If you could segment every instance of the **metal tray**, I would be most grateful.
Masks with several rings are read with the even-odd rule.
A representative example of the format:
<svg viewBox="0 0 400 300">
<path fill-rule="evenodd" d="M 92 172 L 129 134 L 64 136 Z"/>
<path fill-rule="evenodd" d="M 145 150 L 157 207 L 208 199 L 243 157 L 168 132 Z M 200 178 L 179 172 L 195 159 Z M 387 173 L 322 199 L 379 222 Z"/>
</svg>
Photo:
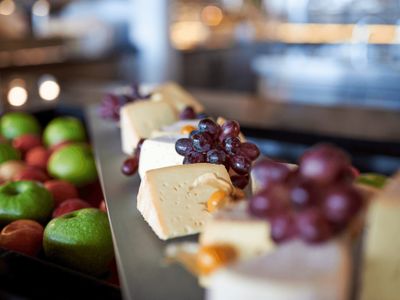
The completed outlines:
<svg viewBox="0 0 400 300">
<path fill-rule="evenodd" d="M 197 279 L 178 265 L 163 265 L 164 251 L 168 242 L 159 240 L 137 210 L 136 205 L 136 198 L 140 182 L 139 176 L 125 177 L 120 170 L 122 162 L 126 157 L 121 150 L 120 130 L 115 123 L 102 120 L 97 114 L 95 106 L 88 106 L 86 110 L 86 119 L 94 147 L 99 175 L 106 201 L 114 241 L 114 245 L 122 292 L 124 299 L 204 299 L 204 290 L 197 284 Z M 184 240 L 196 240 L 196 236 L 182 239 L 174 239 L 173 242 Z"/>
</svg>

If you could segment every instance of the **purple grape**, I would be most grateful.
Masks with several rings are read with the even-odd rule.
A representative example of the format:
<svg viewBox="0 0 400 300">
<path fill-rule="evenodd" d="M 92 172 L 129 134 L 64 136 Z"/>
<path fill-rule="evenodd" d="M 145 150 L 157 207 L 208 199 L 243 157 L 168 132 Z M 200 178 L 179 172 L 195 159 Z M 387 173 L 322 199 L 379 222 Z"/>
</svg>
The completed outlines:
<svg viewBox="0 0 400 300">
<path fill-rule="evenodd" d="M 254 161 L 260 154 L 260 152 L 258 148 L 255 144 L 247 142 L 245 142 L 241 144 L 239 149 L 240 153 L 249 159 L 249 160 Z"/>
<path fill-rule="evenodd" d="M 299 179 L 297 182 L 293 183 L 290 188 L 290 196 L 291 202 L 296 210 L 301 210 L 307 208 L 318 203 L 320 197 L 319 192 L 316 186 L 312 182 Z"/>
<path fill-rule="evenodd" d="M 204 153 L 195 152 L 197 151 L 193 151 L 191 152 L 185 156 L 184 161 L 183 159 L 183 164 L 188 164 L 201 163 L 206 162 L 206 155 L 202 154 Z"/>
<path fill-rule="evenodd" d="M 258 162 L 254 165 L 252 169 L 252 173 L 255 179 L 261 188 L 266 188 L 272 183 L 282 182 L 285 181 L 290 173 L 290 170 L 288 166 L 282 163 L 276 162 L 269 159 L 263 159 Z"/>
<path fill-rule="evenodd" d="M 175 144 L 175 149 L 177 153 L 184 156 L 193 150 L 192 140 L 188 138 L 180 138 L 182 139 L 178 139 Z"/>
<path fill-rule="evenodd" d="M 200 130 L 196 129 L 196 130 L 191 131 L 189 135 L 189 138 L 192 139 L 192 137 L 196 134 L 201 134 Z"/>
<path fill-rule="evenodd" d="M 207 114 L 203 112 L 204 113 L 198 113 L 196 118 L 199 119 L 203 119 L 208 118 L 208 115 Z"/>
<path fill-rule="evenodd" d="M 350 164 L 350 160 L 346 153 L 345 153 L 340 149 L 330 145 L 322 144 L 312 148 L 304 153 L 300 160 L 300 171 L 301 175 L 305 177 L 316 181 L 322 184 L 326 184 L 334 182 Z"/>
<path fill-rule="evenodd" d="M 271 229 L 271 239 L 277 243 L 281 243 L 285 241 L 289 240 L 295 237 L 296 235 L 297 228 L 296 227 L 296 221 L 292 213 L 284 213 L 272 217 L 270 221 Z"/>
<path fill-rule="evenodd" d="M 136 154 L 135 156 L 129 158 L 124 161 L 121 168 L 122 173 L 127 176 L 130 176 L 136 173 L 138 169 L 139 163 L 139 158 Z"/>
<path fill-rule="evenodd" d="M 186 106 L 180 113 L 179 118 L 182 120 L 189 120 L 196 119 L 197 115 L 192 106 Z"/>
<path fill-rule="evenodd" d="M 311 208 L 299 213 L 296 218 L 296 225 L 298 234 L 300 238 L 304 241 L 308 243 L 315 243 L 322 242 L 328 239 L 332 236 L 332 229 L 329 223 L 326 219 L 323 214 L 319 209 L 315 208 Z"/>
<path fill-rule="evenodd" d="M 212 147 L 213 141 L 212 137 L 206 132 L 202 132 L 200 133 L 196 133 L 191 136 L 192 144 L 193 142 L 193 147 L 196 151 L 201 152 L 205 152 L 209 151 Z"/>
<path fill-rule="evenodd" d="M 289 208 L 289 197 L 288 192 L 286 187 L 282 185 L 276 185 L 271 188 L 262 190 L 256 194 L 252 196 L 249 200 L 249 212 L 254 216 L 263 218 L 266 217 L 271 217 L 277 214 L 287 211 Z"/>
<path fill-rule="evenodd" d="M 99 108 L 99 115 L 104 119 L 110 119 L 116 121 L 120 120 L 120 109 L 123 104 L 119 97 L 116 95 L 110 94 L 106 94 Z"/>
<path fill-rule="evenodd" d="M 247 175 L 234 175 L 230 177 L 233 185 L 238 188 L 243 189 L 248 185 L 249 181 L 249 176 Z"/>
<path fill-rule="evenodd" d="M 215 149 L 213 149 L 207 152 L 207 162 L 213 164 L 225 164 L 227 159 L 227 157 L 224 151 L 219 150 Z"/>
<path fill-rule="evenodd" d="M 198 127 L 201 132 L 205 132 L 209 133 L 213 138 L 219 137 L 218 136 L 221 130 L 220 126 L 210 119 L 206 118 L 208 119 L 204 119 L 199 122 Z"/>
<path fill-rule="evenodd" d="M 223 144 L 222 142 L 224 150 L 229 154 L 235 154 L 237 149 L 239 149 L 239 148 L 241 144 L 240 139 L 236 137 L 229 137 L 225 139 L 224 138 Z"/>
<path fill-rule="evenodd" d="M 222 141 L 226 138 L 229 137 L 238 137 L 240 133 L 240 126 L 238 122 L 234 121 L 226 121 L 221 127 L 221 132 L 219 137 L 220 141 Z"/>
<path fill-rule="evenodd" d="M 251 163 L 248 159 L 243 156 L 239 155 L 234 155 L 230 157 L 230 165 L 235 172 L 240 175 L 248 174 L 250 171 L 251 167 Z"/>
<path fill-rule="evenodd" d="M 340 184 L 333 187 L 329 189 L 323 200 L 323 210 L 324 214 L 329 221 L 340 226 L 345 226 L 361 209 L 363 205 L 363 200 L 362 196 L 353 186 L 349 185 Z"/>
</svg>

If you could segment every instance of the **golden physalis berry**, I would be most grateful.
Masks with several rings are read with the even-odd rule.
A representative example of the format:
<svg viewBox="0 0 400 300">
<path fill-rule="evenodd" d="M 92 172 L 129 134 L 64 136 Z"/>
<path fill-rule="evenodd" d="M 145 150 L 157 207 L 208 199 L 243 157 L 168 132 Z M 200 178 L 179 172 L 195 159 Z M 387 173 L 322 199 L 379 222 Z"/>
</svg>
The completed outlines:
<svg viewBox="0 0 400 300">
<path fill-rule="evenodd" d="M 189 134 L 193 131 L 197 129 L 197 128 L 191 125 L 185 125 L 187 126 L 183 126 L 180 131 L 183 134 Z"/>
<path fill-rule="evenodd" d="M 234 261 L 237 257 L 237 253 L 234 247 L 229 245 L 225 245 L 221 244 L 222 245 L 210 245 L 201 247 L 197 255 L 197 259 L 196 261 L 198 270 L 201 275 L 207 275 L 219 268 L 229 263 Z"/>
<path fill-rule="evenodd" d="M 207 202 L 207 210 L 210 212 L 214 212 L 214 211 L 224 207 L 228 202 L 228 196 L 226 192 L 221 190 L 218 190 L 211 195 Z"/>
</svg>

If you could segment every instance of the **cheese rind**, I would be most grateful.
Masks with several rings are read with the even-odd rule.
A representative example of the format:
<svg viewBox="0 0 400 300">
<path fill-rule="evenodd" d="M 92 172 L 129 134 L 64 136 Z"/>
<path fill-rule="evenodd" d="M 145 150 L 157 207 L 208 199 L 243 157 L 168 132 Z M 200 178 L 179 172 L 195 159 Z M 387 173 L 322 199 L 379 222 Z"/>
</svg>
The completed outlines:
<svg viewBox="0 0 400 300">
<path fill-rule="evenodd" d="M 202 230 L 205 223 L 210 219 L 211 215 L 206 208 L 206 203 L 211 194 L 218 190 L 216 187 L 207 184 L 194 186 L 195 180 L 203 175 L 211 173 L 224 180 L 230 183 L 229 175 L 223 165 L 202 163 L 198 164 L 191 164 L 168 167 L 150 170 L 146 172 L 140 186 L 137 201 L 137 207 L 150 226 L 160 239 L 166 239 L 198 233 Z"/>
<path fill-rule="evenodd" d="M 210 221 L 206 224 L 204 229 L 200 236 L 199 242 L 202 246 L 206 245 L 221 244 L 228 244 L 235 248 L 239 259 L 247 259 L 264 254 L 276 247 L 270 237 L 270 224 L 265 220 L 252 217 L 247 211 L 248 201 L 240 201 L 240 202 L 221 210 L 216 213 Z"/>
<path fill-rule="evenodd" d="M 179 85 L 172 82 L 168 82 L 155 88 L 152 93 L 152 101 L 163 101 L 167 102 L 174 107 L 177 112 L 182 111 L 185 107 L 190 106 L 198 113 L 204 111 L 204 106 L 200 103 L 189 93 L 185 90 Z"/>
<path fill-rule="evenodd" d="M 216 272 L 211 279 L 211 285 L 207 292 L 207 300 L 220 300 L 225 299 L 236 300 L 243 299 L 262 300 L 266 299 L 283 300 L 347 300 L 351 272 L 349 248 L 346 244 L 337 240 L 334 240 L 320 245 L 307 245 L 299 241 L 291 241 L 279 247 L 271 254 L 235 264 Z"/>
<path fill-rule="evenodd" d="M 122 149 L 125 154 L 132 155 L 133 152 L 137 144 L 141 138 L 146 138 L 150 137 L 152 132 L 162 127 L 173 123 L 177 121 L 177 115 L 171 105 L 166 102 L 137 101 L 137 102 L 130 103 L 123 106 L 120 111 L 121 132 L 122 144 Z"/>
<path fill-rule="evenodd" d="M 138 171 L 141 178 L 143 178 L 146 171 L 154 169 L 166 167 L 171 166 L 181 165 L 183 161 L 184 157 L 178 154 L 175 149 L 175 143 L 177 139 L 185 137 L 184 135 L 175 135 L 173 136 L 160 136 L 156 138 L 146 139 L 142 145 L 139 163 L 139 169 Z"/>
</svg>

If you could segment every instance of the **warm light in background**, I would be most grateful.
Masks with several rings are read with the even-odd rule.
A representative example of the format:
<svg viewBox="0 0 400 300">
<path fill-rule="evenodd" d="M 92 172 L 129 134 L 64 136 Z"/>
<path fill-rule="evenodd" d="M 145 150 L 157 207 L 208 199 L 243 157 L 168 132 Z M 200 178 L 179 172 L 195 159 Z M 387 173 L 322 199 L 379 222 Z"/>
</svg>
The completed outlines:
<svg viewBox="0 0 400 300">
<path fill-rule="evenodd" d="M 182 50 L 186 50 L 191 49 L 203 42 L 208 38 L 209 34 L 208 28 L 204 26 L 202 22 L 196 21 L 178 21 L 180 22 L 173 23 L 170 28 L 170 35 L 171 41 L 173 45 L 176 49 Z"/>
<path fill-rule="evenodd" d="M 13 0 L 4 0 L 0 2 L 0 15 L 3 15 L 7 16 L 13 14 L 15 10 L 15 4 Z"/>
<path fill-rule="evenodd" d="M 223 18 L 223 14 L 222 10 L 218 7 L 214 5 L 208 5 L 203 8 L 201 14 L 201 19 L 206 25 L 211 26 L 218 26 L 221 22 Z"/>
<path fill-rule="evenodd" d="M 59 96 L 60 92 L 60 87 L 56 80 L 53 76 L 49 75 L 43 75 L 39 81 L 39 94 L 42 99 L 48 101 L 52 101 L 56 99 Z"/>
<path fill-rule="evenodd" d="M 25 82 L 21 79 L 14 79 L 14 80 L 10 82 L 10 89 L 7 96 L 8 101 L 10 105 L 15 106 L 21 106 L 25 104 L 28 98 L 28 93 L 25 87 Z"/>
<path fill-rule="evenodd" d="M 49 15 L 50 9 L 50 5 L 48 1 L 46 0 L 39 0 L 35 2 L 32 8 L 32 13 L 37 16 L 41 16 L 41 17 Z"/>
</svg>

